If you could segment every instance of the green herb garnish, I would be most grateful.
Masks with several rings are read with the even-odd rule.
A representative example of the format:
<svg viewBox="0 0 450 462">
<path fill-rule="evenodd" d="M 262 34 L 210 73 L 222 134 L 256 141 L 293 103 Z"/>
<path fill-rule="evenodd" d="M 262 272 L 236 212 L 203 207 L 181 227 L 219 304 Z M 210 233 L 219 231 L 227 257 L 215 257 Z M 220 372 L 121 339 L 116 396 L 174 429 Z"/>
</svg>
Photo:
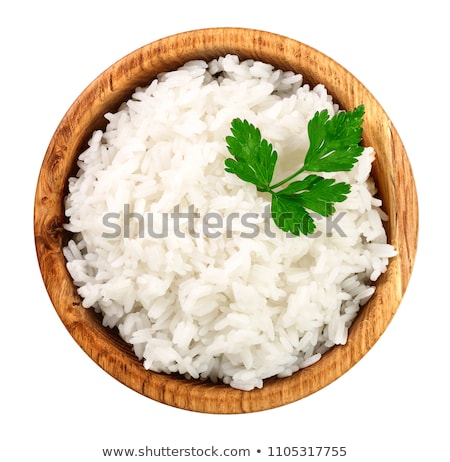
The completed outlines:
<svg viewBox="0 0 450 462">
<path fill-rule="evenodd" d="M 297 235 L 313 233 L 316 227 L 311 211 L 327 218 L 335 212 L 334 204 L 345 200 L 351 188 L 346 182 L 336 183 L 334 179 L 326 179 L 316 174 L 318 172 L 350 171 L 364 149 L 360 146 L 362 131 L 362 121 L 365 106 L 361 105 L 351 112 L 341 112 L 330 118 L 327 110 L 317 112 L 308 124 L 308 133 L 310 144 L 302 167 L 281 181 L 271 184 L 278 157 L 277 153 L 269 142 L 261 137 L 260 130 L 246 120 L 234 119 L 231 123 L 232 136 L 226 137 L 228 151 L 234 158 L 225 159 L 225 171 L 236 174 L 241 180 L 254 184 L 258 191 L 271 193 L 271 215 L 277 226 L 284 231 Z M 288 183 L 305 171 L 311 173 L 302 179 Z M 290 184 L 281 189 L 286 183 Z"/>
</svg>

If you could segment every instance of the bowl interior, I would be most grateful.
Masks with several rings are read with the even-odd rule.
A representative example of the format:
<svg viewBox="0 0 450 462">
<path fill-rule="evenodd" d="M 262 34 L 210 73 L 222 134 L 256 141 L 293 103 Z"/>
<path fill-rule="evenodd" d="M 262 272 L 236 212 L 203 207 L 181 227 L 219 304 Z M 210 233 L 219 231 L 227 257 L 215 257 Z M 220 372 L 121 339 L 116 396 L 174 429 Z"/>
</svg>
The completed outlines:
<svg viewBox="0 0 450 462">
<path fill-rule="evenodd" d="M 151 43 L 129 54 L 111 66 L 86 88 L 69 109 L 52 137 L 41 168 L 36 191 L 34 220 L 36 249 L 43 280 L 56 311 L 74 339 L 93 360 L 112 376 L 134 390 L 154 400 L 183 409 L 213 413 L 243 413 L 263 410 L 294 402 L 325 387 L 348 370 L 367 353 L 387 327 L 398 307 L 409 280 L 416 252 L 418 221 L 416 190 L 410 164 L 399 136 L 385 112 L 366 88 L 349 72 L 333 60 L 305 44 L 273 33 L 237 28 L 215 28 L 182 33 Z M 321 82 L 341 107 L 350 110 L 362 103 L 366 108 L 363 143 L 374 148 L 377 154 L 373 167 L 373 174 L 384 209 L 390 216 L 385 228 L 390 242 L 399 253 L 391 260 L 388 269 L 376 283 L 377 289 L 374 295 L 362 309 L 351 327 L 347 344 L 333 348 L 317 363 L 287 378 L 266 380 L 264 388 L 246 392 L 207 382 L 189 381 L 177 376 L 169 376 L 146 371 L 128 346 L 115 331 L 103 327 L 99 316 L 81 306 L 81 301 L 66 269 L 62 249 L 68 238 L 62 226 L 64 222 L 64 197 L 67 192 L 67 179 L 76 172 L 76 161 L 94 130 L 106 126 L 105 113 L 116 111 L 121 103 L 129 98 L 137 86 L 147 85 L 161 72 L 175 69 L 187 61 L 194 59 L 210 60 L 229 53 L 236 54 L 242 59 L 252 58 L 272 64 L 278 68 L 303 74 L 305 81 L 313 85 Z"/>
</svg>

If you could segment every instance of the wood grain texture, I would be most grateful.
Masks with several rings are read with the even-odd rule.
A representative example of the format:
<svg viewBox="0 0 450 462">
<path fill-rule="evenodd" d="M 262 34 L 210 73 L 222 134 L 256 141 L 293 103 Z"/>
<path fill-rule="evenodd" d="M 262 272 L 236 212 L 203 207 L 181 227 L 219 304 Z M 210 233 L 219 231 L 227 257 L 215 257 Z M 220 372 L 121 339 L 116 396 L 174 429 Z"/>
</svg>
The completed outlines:
<svg viewBox="0 0 450 462">
<path fill-rule="evenodd" d="M 86 88 L 69 109 L 54 134 L 44 158 L 36 190 L 34 217 L 36 250 L 43 279 L 51 300 L 62 321 L 78 344 L 92 359 L 113 377 L 132 389 L 154 400 L 183 409 L 218 414 L 255 412 L 280 406 L 302 399 L 328 385 L 347 371 L 366 354 L 385 330 L 398 308 L 410 277 L 417 248 L 418 218 L 418 204 L 413 174 L 403 145 L 395 128 L 374 97 L 354 76 L 337 63 L 313 48 L 294 40 L 267 32 L 236 28 L 215 28 L 188 32 L 168 37 L 142 47 L 115 63 Z M 351 328 L 347 345 L 333 348 L 317 363 L 287 378 L 266 380 L 263 389 L 246 392 L 206 382 L 188 381 L 182 378 L 146 371 L 130 349 L 114 331 L 104 328 L 94 311 L 84 309 L 66 268 L 62 248 L 67 239 L 62 225 L 65 220 L 63 199 L 67 191 L 68 177 L 75 172 L 76 157 L 84 150 L 93 130 L 106 127 L 105 113 L 116 110 L 121 103 L 129 98 L 137 85 L 147 85 L 162 71 L 174 70 L 188 60 L 195 59 L 209 60 L 228 53 L 237 54 L 241 59 L 252 58 L 270 63 L 279 68 L 301 73 L 309 84 L 323 83 L 340 106 L 350 110 L 363 103 L 366 109 L 363 143 L 374 147 L 377 155 L 372 171 L 385 209 L 390 218 L 386 226 L 390 243 L 396 247 L 399 255 L 392 259 L 386 273 L 377 281 L 375 294 L 361 311 Z"/>
</svg>

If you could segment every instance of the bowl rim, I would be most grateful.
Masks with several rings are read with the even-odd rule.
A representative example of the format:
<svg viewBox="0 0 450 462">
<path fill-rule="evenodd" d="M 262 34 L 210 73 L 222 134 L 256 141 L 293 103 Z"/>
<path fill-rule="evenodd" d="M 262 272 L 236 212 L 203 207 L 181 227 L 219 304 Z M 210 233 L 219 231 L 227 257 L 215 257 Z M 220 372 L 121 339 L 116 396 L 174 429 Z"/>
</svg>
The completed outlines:
<svg viewBox="0 0 450 462">
<path fill-rule="evenodd" d="M 37 183 L 34 207 L 34 229 L 36 253 L 43 281 L 53 305 L 66 328 L 81 348 L 110 375 L 138 393 L 167 405 L 192 411 L 220 414 L 233 414 L 267 410 L 300 400 L 325 387 L 349 370 L 372 348 L 389 324 L 398 308 L 410 278 L 417 248 L 418 220 L 418 204 L 414 179 L 407 155 L 396 129 L 379 103 L 357 78 L 330 57 L 299 41 L 271 32 L 245 28 L 216 27 L 182 32 L 149 43 L 124 56 L 100 74 L 79 96 L 64 115 L 51 140 L 43 160 Z M 79 153 L 93 132 L 92 127 L 99 128 L 105 123 L 103 116 L 112 107 L 127 99 L 134 88 L 144 84 L 144 77 L 148 77 L 147 84 L 163 70 L 173 70 L 188 60 L 221 56 L 228 53 L 237 55 L 242 59 L 251 58 L 271 63 L 278 68 L 302 69 L 311 85 L 323 83 L 338 104 L 345 109 L 356 107 L 362 98 L 366 108 L 364 144 L 373 146 L 382 143 L 387 148 L 376 156 L 387 156 L 391 172 L 378 171 L 377 176 L 395 197 L 390 211 L 389 240 L 397 249 L 398 255 L 391 260 L 387 270 L 376 283 L 377 291 L 351 327 L 347 344 L 333 347 L 320 361 L 286 378 L 266 380 L 262 389 L 247 391 L 233 389 L 228 386 L 188 380 L 175 376 L 154 373 L 146 370 L 123 341 L 111 338 L 111 333 L 103 327 L 100 318 L 81 306 L 81 301 L 66 269 L 62 249 L 65 239 L 63 198 L 67 189 L 67 180 L 73 170 L 75 149 Z"/>
</svg>

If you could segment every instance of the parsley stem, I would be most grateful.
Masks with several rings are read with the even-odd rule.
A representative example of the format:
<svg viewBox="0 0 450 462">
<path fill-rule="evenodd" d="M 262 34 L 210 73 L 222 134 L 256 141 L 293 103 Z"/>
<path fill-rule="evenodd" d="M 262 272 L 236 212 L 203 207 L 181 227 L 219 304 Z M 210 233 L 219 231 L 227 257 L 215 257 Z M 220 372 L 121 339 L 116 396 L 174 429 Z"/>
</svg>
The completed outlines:
<svg viewBox="0 0 450 462">
<path fill-rule="evenodd" d="M 270 188 L 272 190 L 279 187 L 283 185 L 289 181 L 305 171 L 304 167 L 301 167 L 300 169 L 295 172 L 291 175 L 279 182 L 274 185 L 271 185 Z"/>
</svg>

